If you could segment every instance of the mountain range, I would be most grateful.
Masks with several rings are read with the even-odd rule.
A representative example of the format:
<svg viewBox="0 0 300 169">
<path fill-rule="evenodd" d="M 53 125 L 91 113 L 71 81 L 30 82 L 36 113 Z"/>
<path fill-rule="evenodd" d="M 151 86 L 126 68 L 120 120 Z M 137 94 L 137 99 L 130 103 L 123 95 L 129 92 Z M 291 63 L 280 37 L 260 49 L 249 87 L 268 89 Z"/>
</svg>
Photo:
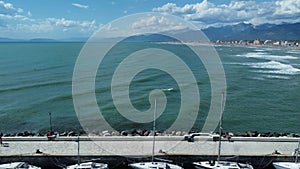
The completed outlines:
<svg viewBox="0 0 300 169">
<path fill-rule="evenodd" d="M 279 25 L 273 24 L 264 24 L 256 26 L 251 24 L 239 23 L 240 24 L 217 27 L 211 27 L 201 30 L 211 41 L 220 40 L 253 40 L 257 39 L 266 40 L 300 40 L 300 23 L 284 23 Z M 21 39 L 0 38 L 0 42 L 86 42 L 88 38 L 75 38 L 77 37 L 66 39 L 54 39 L 40 38 L 27 40 Z M 154 42 L 175 41 L 171 37 L 171 39 L 163 35 L 159 37 L 159 34 L 155 34 L 151 35 L 146 35 L 134 36 L 127 38 L 127 41 L 135 42 L 140 41 Z M 171 33 L 177 35 L 182 36 L 190 34 L 194 30 L 180 30 L 178 31 L 174 31 Z"/>
<path fill-rule="evenodd" d="M 300 23 L 292 23 L 294 24 L 286 23 L 278 25 L 272 24 L 264 24 L 256 26 L 255 26 L 251 24 L 240 23 L 240 24 L 233 25 L 220 27 L 216 28 L 214 27 L 210 27 L 202 30 L 210 40 L 253 40 L 257 39 L 268 40 L 300 40 Z"/>
</svg>

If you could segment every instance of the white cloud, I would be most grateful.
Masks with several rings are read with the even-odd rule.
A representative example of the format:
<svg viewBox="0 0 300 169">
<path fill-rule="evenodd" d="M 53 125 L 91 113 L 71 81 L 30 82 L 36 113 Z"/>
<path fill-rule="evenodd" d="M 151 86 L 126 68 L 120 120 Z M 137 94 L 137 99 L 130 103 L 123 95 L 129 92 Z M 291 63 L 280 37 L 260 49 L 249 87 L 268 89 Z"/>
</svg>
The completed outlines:
<svg viewBox="0 0 300 169">
<path fill-rule="evenodd" d="M 171 15 L 158 15 L 154 13 L 153 14 L 147 13 L 149 14 L 137 14 L 129 16 L 121 20 L 118 20 L 108 24 L 101 26 L 101 27 L 98 32 L 97 36 L 105 39 L 106 38 L 115 38 L 128 37 L 137 35 L 142 34 L 155 33 L 169 31 L 174 31 L 186 29 L 186 28 L 191 25 L 186 25 L 186 22 L 179 18 Z"/>
<path fill-rule="evenodd" d="M 10 20 L 18 20 L 22 21 L 26 20 L 30 20 L 30 18 L 24 15 L 23 14 L 24 10 L 21 8 L 16 8 L 10 3 L 5 3 L 4 1 L 0 1 L 0 18 L 4 20 L 1 22 L 8 22 Z"/>
<path fill-rule="evenodd" d="M 26 11 L 21 8 L 16 8 L 13 4 L 9 3 L 4 3 L 6 2 L 0 0 L 0 37 L 20 38 L 53 38 L 62 39 L 68 37 L 86 37 L 90 36 L 93 32 L 97 30 L 99 26 L 95 20 L 75 20 L 64 18 L 32 18 L 32 14 L 31 11 Z M 88 8 L 88 5 L 76 4 L 71 5 L 81 8 Z"/>
<path fill-rule="evenodd" d="M 0 14 L 6 15 L 10 15 L 12 16 L 17 14 L 18 13 L 22 13 L 23 11 L 23 9 L 19 8 L 16 9 L 13 5 L 14 4 L 8 3 L 3 2 L 5 1 L 0 1 Z"/>
<path fill-rule="evenodd" d="M 80 25 L 85 28 L 87 27 L 91 27 L 95 26 L 96 23 L 94 19 L 93 21 L 83 21 Z"/>
<path fill-rule="evenodd" d="M 2 6 L 7 9 L 14 9 L 13 5 L 10 3 L 5 3 L 4 1 L 0 1 L 0 6 Z"/>
<path fill-rule="evenodd" d="M 276 6 L 275 15 L 287 15 L 300 14 L 300 1 L 298 0 L 285 0 L 283 1 L 276 1 L 275 4 Z"/>
<path fill-rule="evenodd" d="M 81 4 L 76 3 L 72 3 L 73 6 L 80 8 L 86 9 L 90 6 Z"/>
<path fill-rule="evenodd" d="M 150 15 L 148 16 L 143 18 L 137 21 L 132 24 L 132 29 L 136 31 L 134 32 L 160 32 L 165 31 L 176 30 L 185 29 L 186 27 L 186 25 L 182 23 L 178 22 L 178 20 L 171 20 L 173 19 L 168 17 L 162 16 Z"/>
<path fill-rule="evenodd" d="M 29 10 L 27 13 L 27 16 L 32 17 L 32 14 Z"/>
<path fill-rule="evenodd" d="M 217 5 L 212 3 L 207 0 L 203 0 L 202 2 L 193 4 L 186 4 L 182 6 L 178 6 L 174 3 L 168 3 L 160 7 L 154 8 L 153 7 L 153 11 L 158 12 L 163 12 L 178 15 L 186 19 L 191 21 L 196 22 L 203 24 L 202 27 L 219 25 L 219 26 L 238 23 L 242 22 L 251 23 L 255 25 L 266 23 L 271 23 L 294 22 L 300 22 L 300 1 L 292 0 L 280 0 L 268 2 L 263 2 L 259 3 L 255 1 L 251 0 L 241 0 L 243 1 L 232 0 L 229 4 L 225 4 Z"/>
<path fill-rule="evenodd" d="M 77 25 L 81 23 L 79 21 L 69 20 L 68 20 L 64 18 L 47 18 L 47 22 L 48 21 L 51 23 L 53 23 L 57 26 L 68 27 L 72 27 Z"/>
<path fill-rule="evenodd" d="M 77 29 L 77 28 L 81 30 L 94 31 L 98 28 L 95 20 L 89 21 L 82 21 L 70 20 L 63 18 L 48 18 L 47 17 L 46 22 L 48 22 L 52 25 L 58 28 L 61 28 L 65 30 L 69 30 L 69 28 L 72 28 Z"/>
<path fill-rule="evenodd" d="M 17 24 L 17 25 L 14 31 L 16 31 L 20 33 L 26 33 L 33 34 L 46 33 L 50 31 L 54 30 L 54 28 L 52 24 L 50 22 L 46 21 L 44 21 L 40 22 L 31 24 L 24 24 L 26 23 Z"/>
<path fill-rule="evenodd" d="M 91 21 L 80 21 L 70 20 L 63 18 L 47 18 L 45 19 L 36 21 L 32 21 L 28 23 L 19 23 L 15 28 L 13 27 L 10 28 L 10 31 L 15 32 L 24 38 L 24 36 L 36 37 L 51 38 L 63 39 L 66 37 L 72 37 L 89 36 L 95 31 L 99 28 L 98 27 L 95 20 Z"/>
</svg>

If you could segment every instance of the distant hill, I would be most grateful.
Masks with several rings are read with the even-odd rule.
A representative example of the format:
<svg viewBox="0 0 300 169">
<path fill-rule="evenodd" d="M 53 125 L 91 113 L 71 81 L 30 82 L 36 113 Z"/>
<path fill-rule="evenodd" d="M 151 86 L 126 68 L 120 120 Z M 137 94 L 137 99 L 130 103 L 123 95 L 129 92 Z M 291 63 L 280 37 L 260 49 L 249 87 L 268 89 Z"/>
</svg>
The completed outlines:
<svg viewBox="0 0 300 169">
<path fill-rule="evenodd" d="M 0 42 L 23 42 L 26 40 L 18 39 L 4 38 L 2 38 L 0 37 Z"/>
<path fill-rule="evenodd" d="M 164 35 L 160 34 L 145 34 L 141 35 L 131 36 L 123 40 L 125 42 L 178 42 L 178 40 L 169 36 Z"/>
<path fill-rule="evenodd" d="M 76 38 L 60 39 L 56 39 L 42 38 L 26 39 L 19 39 L 5 38 L 1 38 L 0 36 L 0 43 L 7 42 L 22 42 L 27 43 L 25 42 L 32 43 L 45 43 L 62 42 L 86 42 L 88 38 Z"/>
<path fill-rule="evenodd" d="M 27 41 L 29 42 L 58 42 L 58 41 L 54 39 L 42 38 L 34 38 L 36 39 L 31 39 Z"/>
<path fill-rule="evenodd" d="M 202 30 L 210 40 L 252 40 L 256 39 L 271 40 L 300 40 L 300 23 L 290 24 L 287 23 L 279 25 L 271 24 L 265 24 L 257 26 L 255 26 L 251 24 L 240 23 L 240 24 L 215 28 L 216 27 L 211 27 Z"/>
</svg>

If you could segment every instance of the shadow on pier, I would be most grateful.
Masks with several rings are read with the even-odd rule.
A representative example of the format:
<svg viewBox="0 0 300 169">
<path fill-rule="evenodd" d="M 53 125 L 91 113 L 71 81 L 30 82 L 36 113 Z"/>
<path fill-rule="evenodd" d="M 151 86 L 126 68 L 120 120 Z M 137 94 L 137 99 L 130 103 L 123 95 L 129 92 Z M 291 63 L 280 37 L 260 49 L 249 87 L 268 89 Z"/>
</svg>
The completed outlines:
<svg viewBox="0 0 300 169">
<path fill-rule="evenodd" d="M 77 163 L 77 156 L 50 156 L 44 155 L 46 156 L 8 156 L 0 158 L 0 163 L 7 163 L 15 161 L 22 161 L 27 162 L 33 165 L 42 167 L 44 169 L 55 169 L 64 168 L 68 165 L 71 165 Z M 237 156 L 231 157 L 222 156 L 222 160 L 228 160 L 237 161 L 243 163 L 248 163 L 252 165 L 256 169 L 274 169 L 271 162 L 280 161 L 293 161 L 293 158 L 291 156 L 271 155 L 266 156 Z M 121 169 L 125 169 L 129 168 L 128 164 L 135 162 L 147 161 L 151 161 L 151 157 L 139 157 L 129 156 L 125 157 L 119 156 L 80 156 L 82 162 L 86 161 L 90 161 L 106 163 L 108 164 L 110 169 L 120 168 Z M 217 158 L 216 156 L 193 156 L 177 155 L 167 156 L 156 156 L 157 159 L 160 160 L 172 161 L 172 163 L 182 166 L 186 169 L 194 168 L 192 164 L 193 162 L 200 161 L 213 160 Z"/>
</svg>

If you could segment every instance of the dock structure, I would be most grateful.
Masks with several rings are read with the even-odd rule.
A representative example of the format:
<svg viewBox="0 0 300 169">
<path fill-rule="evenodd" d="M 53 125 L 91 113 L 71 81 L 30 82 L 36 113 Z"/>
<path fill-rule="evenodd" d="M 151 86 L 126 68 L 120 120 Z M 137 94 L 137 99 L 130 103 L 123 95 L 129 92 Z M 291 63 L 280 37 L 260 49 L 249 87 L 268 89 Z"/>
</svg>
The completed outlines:
<svg viewBox="0 0 300 169">
<path fill-rule="evenodd" d="M 3 144 L 0 148 L 0 163 L 12 161 L 27 161 L 33 164 L 41 166 L 45 168 L 53 168 L 76 163 L 77 151 L 77 137 L 58 137 L 51 141 L 46 137 L 3 137 Z M 126 168 L 128 162 L 147 160 L 151 158 L 152 150 L 152 136 L 80 136 L 80 155 L 83 160 L 95 160 L 107 163 L 113 165 L 119 165 Z M 233 137 L 229 138 L 222 138 L 222 147 L 221 152 L 222 158 L 230 158 L 244 162 L 249 162 L 256 168 L 264 168 L 270 165 L 272 161 L 277 161 L 281 160 L 288 161 L 292 161 L 292 154 L 297 146 L 299 138 L 279 137 Z M 218 152 L 218 143 L 217 139 L 211 136 L 195 136 L 192 140 L 187 139 L 183 136 L 156 136 L 155 157 L 171 160 L 176 163 L 182 164 L 186 168 L 190 168 L 193 161 L 201 160 L 216 159 Z"/>
</svg>

